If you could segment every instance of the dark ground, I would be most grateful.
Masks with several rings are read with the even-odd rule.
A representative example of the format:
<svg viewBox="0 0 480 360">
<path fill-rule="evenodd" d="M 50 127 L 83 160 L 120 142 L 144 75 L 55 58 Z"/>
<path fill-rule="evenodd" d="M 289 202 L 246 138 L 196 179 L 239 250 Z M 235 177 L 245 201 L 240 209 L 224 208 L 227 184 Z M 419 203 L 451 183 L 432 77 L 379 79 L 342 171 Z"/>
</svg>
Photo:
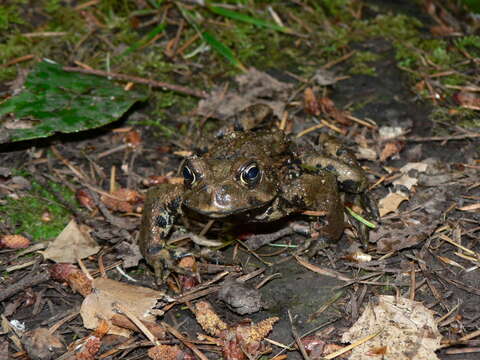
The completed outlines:
<svg viewBox="0 0 480 360">
<path fill-rule="evenodd" d="M 263 275 L 281 274 L 260 289 L 265 309 L 250 316 L 255 322 L 270 316 L 281 317 L 269 337 L 284 344 L 292 342 L 292 332 L 287 311 L 295 316 L 294 322 L 300 335 L 325 323 L 335 328 L 326 341 L 335 342 L 360 316 L 365 305 L 376 296 L 382 294 L 409 296 L 411 289 L 410 270 L 416 269 L 416 298 L 440 317 L 455 309 L 438 327 L 446 340 L 455 340 L 480 328 L 480 279 L 475 264 L 456 256 L 457 249 L 441 239 L 439 233 L 452 237 L 459 232 L 462 246 L 480 254 L 479 233 L 480 211 L 460 211 L 461 207 L 480 200 L 479 171 L 479 140 L 475 137 L 449 141 L 448 136 L 462 134 L 454 124 L 433 122 L 430 115 L 434 106 L 429 100 L 421 100 L 413 91 L 406 73 L 397 68 L 392 44 L 388 40 L 377 38 L 352 45 L 351 49 L 365 49 L 383 56 L 373 64 L 378 76 L 354 75 L 331 86 L 328 94 L 339 109 L 349 104 L 367 102 L 353 115 L 362 119 L 374 119 L 378 126 L 396 126 L 410 130 L 400 141 L 403 147 L 401 151 L 383 162 L 363 160 L 372 184 L 385 175 L 385 180 L 372 190 L 372 197 L 381 199 L 394 188 L 390 174 L 398 174 L 395 170 L 410 162 L 426 162 L 433 166 L 425 173 L 410 173 L 420 181 L 410 192 L 410 199 L 402 204 L 397 211 L 381 220 L 381 229 L 402 241 L 406 241 L 405 233 L 413 227 L 425 236 L 410 247 L 396 250 L 386 259 L 377 261 L 382 255 L 372 242 L 368 250 L 374 261 L 370 263 L 356 263 L 349 257 L 353 240 L 345 237 L 336 245 L 332 245 L 311 261 L 318 266 L 331 269 L 356 279 L 374 272 L 383 273 L 376 285 L 358 281 L 345 287 L 345 282 L 311 272 L 298 264 L 293 257 L 267 269 Z M 118 169 L 117 180 L 122 186 L 144 191 L 142 181 L 150 176 L 166 174 L 177 169 L 181 158 L 172 154 L 185 139 L 155 137 L 148 126 L 133 126 L 142 134 L 143 144 L 133 152 L 127 148 L 98 159 L 94 156 L 122 144 L 122 133 L 113 131 L 136 123 L 135 119 L 143 116 L 148 109 L 142 107 L 108 129 L 72 137 L 63 137 L 37 144 L 34 149 L 28 144 L 20 144 L 20 149 L 2 148 L 0 163 L 2 168 L 26 169 L 38 179 L 61 180 L 58 172 L 51 172 L 52 168 L 63 169 L 64 179 L 74 189 L 81 189 L 81 184 L 73 179 L 62 161 L 46 152 L 53 145 L 69 162 L 87 172 L 94 165 L 108 174 L 113 165 Z M 64 285 L 50 280 L 21 290 L 1 302 L 0 309 L 8 319 L 24 322 L 26 328 L 49 327 L 64 317 L 66 313 L 79 307 L 83 298 Z M 85 222 L 93 228 L 93 236 L 103 247 L 103 261 L 106 266 L 117 261 L 118 245 L 123 242 L 134 242 L 138 229 L 127 230 L 116 227 L 99 214 L 92 218 L 83 211 Z M 36 264 L 31 267 L 6 274 L 6 268 L 20 262 L 14 252 L 3 250 L 0 254 L 3 290 L 10 287 L 24 277 L 31 277 L 50 264 L 35 256 Z M 165 322 L 179 325 L 182 332 L 194 339 L 201 330 L 189 310 L 176 306 L 165 315 Z M 370 145 L 377 153 L 383 148 L 378 136 L 364 127 L 350 128 L 344 142 L 355 149 L 359 134 L 367 138 Z M 70 342 L 89 334 L 78 315 L 57 330 Z M 214 294 L 207 297 L 224 321 L 234 323 L 244 317 L 233 314 Z M 478 353 L 448 354 L 462 345 L 437 351 L 439 359 L 479 359 Z M 132 276 L 147 286 L 155 286 L 145 264 L 141 263 Z M 241 250 L 235 261 L 251 271 L 258 264 L 252 256 Z M 307 319 L 339 291 L 342 295 L 312 322 Z M 387 3 L 396 11 L 418 14 L 406 1 Z M 145 358 L 145 348 L 139 347 L 125 354 L 125 359 Z M 309 119 L 294 125 L 294 132 L 315 124 Z M 12 230 L 12 225 L 3 220 L 0 231 L 7 233 Z M 22 351 L 12 341 L 8 341 L 10 354 Z M 289 251 L 267 260 L 274 261 L 288 259 Z M 226 265 L 232 262 L 231 245 L 224 257 Z M 108 175 L 96 184 L 108 190 Z M 342 63 L 333 69 L 340 75 L 348 65 Z M 97 258 L 90 258 L 86 265 L 96 269 Z M 301 359 L 299 352 L 289 352 L 288 359 Z M 464 346 L 479 349 L 478 342 L 474 339 Z M 446 263 L 445 258 L 453 260 L 468 270 Z M 109 278 L 122 279 L 117 272 L 109 271 Z M 11 184 L 8 176 L 1 180 L 7 189 Z M 275 76 L 289 78 L 280 70 L 275 70 Z M 444 135 L 444 142 L 429 137 Z M 126 172 L 121 170 L 126 163 L 132 167 Z M 256 284 L 261 281 L 255 278 L 248 283 Z M 131 221 L 139 222 L 139 217 L 132 216 Z M 261 254 L 273 251 L 260 249 Z M 315 142 L 315 134 L 308 137 Z M 120 359 L 118 355 L 106 358 Z M 169 123 L 176 124 L 173 116 Z"/>
</svg>

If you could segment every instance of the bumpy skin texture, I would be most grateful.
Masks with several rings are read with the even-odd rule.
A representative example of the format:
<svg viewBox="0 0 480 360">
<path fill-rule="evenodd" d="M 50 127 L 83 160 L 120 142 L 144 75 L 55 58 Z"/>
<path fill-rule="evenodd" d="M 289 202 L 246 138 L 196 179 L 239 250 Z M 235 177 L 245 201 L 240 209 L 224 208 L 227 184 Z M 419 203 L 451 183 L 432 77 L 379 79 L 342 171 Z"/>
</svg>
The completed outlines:
<svg viewBox="0 0 480 360">
<path fill-rule="evenodd" d="M 367 186 L 365 175 L 353 156 L 349 153 L 337 142 L 330 138 L 323 139 L 324 153 L 300 153 L 296 146 L 280 129 L 251 131 L 236 131 L 225 134 L 210 146 L 210 150 L 200 155 L 193 156 L 185 161 L 183 169 L 186 184 L 182 185 L 163 184 L 148 191 L 143 216 L 139 241 L 140 249 L 146 260 L 154 269 L 158 280 L 175 267 L 176 258 L 182 255 L 178 249 L 169 249 L 166 242 L 172 227 L 178 217 L 188 213 L 194 213 L 209 219 L 236 219 L 245 222 L 267 222 L 277 220 L 291 214 L 311 210 L 323 215 L 324 225 L 317 233 L 319 237 L 335 241 L 342 235 L 344 228 L 343 204 L 340 197 L 340 191 L 360 194 L 364 192 Z"/>
</svg>

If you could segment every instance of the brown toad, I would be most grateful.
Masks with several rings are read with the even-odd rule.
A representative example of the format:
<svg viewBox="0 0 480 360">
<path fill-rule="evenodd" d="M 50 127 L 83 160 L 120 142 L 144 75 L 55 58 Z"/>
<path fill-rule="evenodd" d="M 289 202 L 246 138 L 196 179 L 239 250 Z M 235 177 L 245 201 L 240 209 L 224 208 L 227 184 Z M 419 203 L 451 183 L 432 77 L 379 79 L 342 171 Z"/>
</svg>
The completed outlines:
<svg viewBox="0 0 480 360">
<path fill-rule="evenodd" d="M 279 129 L 250 131 L 234 131 L 226 134 L 212 143 L 207 152 L 193 156 L 185 160 L 181 169 L 184 179 L 184 184 L 163 184 L 149 190 L 146 199 L 139 241 L 140 249 L 146 260 L 154 269 L 158 281 L 175 267 L 175 261 L 183 254 L 177 254 L 174 247 L 167 244 L 168 237 L 179 216 L 193 214 L 209 219 L 239 220 L 245 222 L 270 222 L 290 215 L 310 210 L 322 215 L 324 223 L 317 236 L 334 241 L 339 239 L 344 229 L 344 206 L 339 192 L 353 194 L 357 197 L 363 197 L 367 186 L 367 181 L 363 171 L 350 153 L 331 137 L 323 138 L 323 153 L 313 152 L 305 153 Z"/>
</svg>

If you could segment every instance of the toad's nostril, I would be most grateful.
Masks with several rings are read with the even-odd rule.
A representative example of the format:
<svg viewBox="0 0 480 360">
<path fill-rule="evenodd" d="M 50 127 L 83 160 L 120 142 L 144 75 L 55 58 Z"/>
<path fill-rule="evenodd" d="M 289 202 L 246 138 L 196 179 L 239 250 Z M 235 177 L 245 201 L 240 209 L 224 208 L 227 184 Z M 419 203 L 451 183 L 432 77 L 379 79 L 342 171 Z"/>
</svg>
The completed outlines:
<svg viewBox="0 0 480 360">
<path fill-rule="evenodd" d="M 228 192 L 228 186 L 225 186 L 225 185 L 218 188 L 214 191 L 212 193 L 212 202 L 215 206 L 220 207 L 228 207 L 232 200 L 229 190 Z"/>
</svg>

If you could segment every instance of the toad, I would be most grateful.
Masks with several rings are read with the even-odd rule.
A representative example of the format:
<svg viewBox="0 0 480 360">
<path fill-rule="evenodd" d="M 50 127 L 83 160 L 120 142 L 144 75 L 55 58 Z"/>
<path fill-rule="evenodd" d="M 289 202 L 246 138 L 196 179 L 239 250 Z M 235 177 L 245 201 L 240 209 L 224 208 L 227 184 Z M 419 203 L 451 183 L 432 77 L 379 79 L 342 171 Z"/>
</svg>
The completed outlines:
<svg viewBox="0 0 480 360">
<path fill-rule="evenodd" d="M 367 186 L 367 180 L 363 171 L 352 154 L 332 137 L 322 137 L 322 152 L 304 150 L 279 129 L 259 129 L 222 133 L 206 150 L 190 157 L 184 161 L 180 171 L 184 179 L 184 184 L 162 184 L 149 190 L 146 197 L 139 239 L 140 249 L 147 262 L 155 271 L 157 281 L 161 281 L 172 269 L 176 269 L 176 261 L 185 254 L 167 243 L 173 227 L 179 217 L 193 215 L 206 219 L 236 220 L 242 222 L 270 222 L 298 213 L 312 211 L 321 216 L 322 226 L 315 229 L 316 238 L 337 241 L 344 231 L 344 205 L 341 194 L 349 194 L 364 199 Z"/>
</svg>

